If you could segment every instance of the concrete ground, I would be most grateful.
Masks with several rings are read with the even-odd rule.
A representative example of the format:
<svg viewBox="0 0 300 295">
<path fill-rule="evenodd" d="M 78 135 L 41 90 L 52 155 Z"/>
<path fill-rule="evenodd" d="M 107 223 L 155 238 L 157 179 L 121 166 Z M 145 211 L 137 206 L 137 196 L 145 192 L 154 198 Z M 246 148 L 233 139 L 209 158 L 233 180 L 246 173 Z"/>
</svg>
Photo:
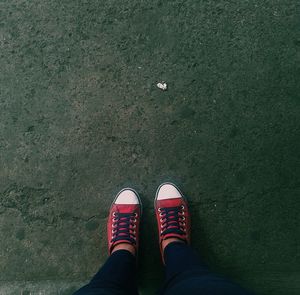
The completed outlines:
<svg viewBox="0 0 300 295">
<path fill-rule="evenodd" d="M 153 215 L 153 199 L 156 188 L 162 181 L 171 180 L 177 183 L 186 194 L 191 206 L 193 225 L 193 246 L 202 253 L 211 268 L 230 277 L 258 294 L 287 295 L 300 294 L 300 239 L 299 194 L 300 190 L 299 65 L 300 60 L 299 1 L 291 0 L 216 1 L 210 0 L 137 1 L 65 0 L 1 0 L 0 5 L 0 287 L 0 294 L 70 294 L 90 278 L 107 257 L 105 229 L 107 213 L 115 193 L 124 186 L 132 186 L 140 192 L 144 205 L 144 216 L 141 240 L 139 279 L 141 294 L 153 294 L 163 278 L 156 235 L 156 227 Z M 158 81 L 167 81 L 169 89 L 164 92 L 155 87 Z"/>
</svg>

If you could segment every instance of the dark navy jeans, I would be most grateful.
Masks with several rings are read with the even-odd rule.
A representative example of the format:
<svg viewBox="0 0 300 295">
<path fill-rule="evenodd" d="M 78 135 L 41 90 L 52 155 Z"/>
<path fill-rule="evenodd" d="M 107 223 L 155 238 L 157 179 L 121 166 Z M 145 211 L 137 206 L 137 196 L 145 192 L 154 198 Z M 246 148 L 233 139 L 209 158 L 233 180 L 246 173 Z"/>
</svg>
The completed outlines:
<svg viewBox="0 0 300 295">
<path fill-rule="evenodd" d="M 198 257 L 190 247 L 182 243 L 175 242 L 170 244 L 165 248 L 164 255 L 166 266 L 166 279 L 163 287 L 158 294 L 174 295 L 191 294 L 216 295 L 251 295 L 239 286 L 228 280 L 220 276 L 211 273 L 208 268 Z M 131 253 L 125 250 L 120 250 L 113 253 L 99 271 L 93 278 L 90 283 L 73 294 L 76 295 L 106 295 L 110 294 L 115 295 L 138 295 L 136 276 L 136 259 Z"/>
</svg>

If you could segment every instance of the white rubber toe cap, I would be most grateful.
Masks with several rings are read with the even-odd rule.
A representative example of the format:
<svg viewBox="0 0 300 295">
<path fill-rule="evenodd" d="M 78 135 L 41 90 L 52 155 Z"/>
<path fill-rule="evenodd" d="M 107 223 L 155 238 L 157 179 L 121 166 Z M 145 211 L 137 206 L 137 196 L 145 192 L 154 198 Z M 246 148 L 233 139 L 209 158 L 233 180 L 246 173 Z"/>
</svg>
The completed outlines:
<svg viewBox="0 0 300 295">
<path fill-rule="evenodd" d="M 128 189 L 123 189 L 118 195 L 114 203 L 117 204 L 126 204 L 124 205 L 131 204 L 140 204 L 139 199 L 136 193 L 132 190 Z"/>
<path fill-rule="evenodd" d="M 182 196 L 181 192 L 177 189 L 178 188 L 170 183 L 165 183 L 167 184 L 163 184 L 158 188 L 157 195 L 156 199 L 158 200 L 171 199 L 178 198 L 182 198 Z"/>
</svg>

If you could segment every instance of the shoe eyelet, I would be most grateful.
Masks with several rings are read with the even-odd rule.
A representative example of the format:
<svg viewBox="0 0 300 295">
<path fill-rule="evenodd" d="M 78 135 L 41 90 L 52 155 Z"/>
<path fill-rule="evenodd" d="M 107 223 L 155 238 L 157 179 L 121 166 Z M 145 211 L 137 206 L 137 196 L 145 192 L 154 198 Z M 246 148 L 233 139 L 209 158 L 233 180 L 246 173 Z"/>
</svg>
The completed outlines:
<svg viewBox="0 0 300 295">
<path fill-rule="evenodd" d="M 136 223 L 137 221 L 136 217 L 133 222 Z"/>
<path fill-rule="evenodd" d="M 163 221 L 162 217 L 160 220 L 161 224 Z"/>
<path fill-rule="evenodd" d="M 134 223 L 133 228 L 136 228 L 136 224 L 135 225 Z"/>
<path fill-rule="evenodd" d="M 182 217 L 183 222 L 186 218 L 184 217 Z"/>
<path fill-rule="evenodd" d="M 158 212 L 161 212 L 161 208 L 158 208 Z"/>
<path fill-rule="evenodd" d="M 181 205 L 181 209 L 184 210 L 185 209 L 184 205 Z"/>
<path fill-rule="evenodd" d="M 116 217 L 116 212 L 113 212 L 112 215 L 114 217 Z"/>
<path fill-rule="evenodd" d="M 133 216 L 138 217 L 138 214 L 136 213 L 133 214 L 135 215 Z"/>
<path fill-rule="evenodd" d="M 160 233 L 162 234 L 163 232 L 161 229 Z"/>
<path fill-rule="evenodd" d="M 159 216 L 163 216 L 163 213 L 161 212 L 160 211 Z"/>
</svg>

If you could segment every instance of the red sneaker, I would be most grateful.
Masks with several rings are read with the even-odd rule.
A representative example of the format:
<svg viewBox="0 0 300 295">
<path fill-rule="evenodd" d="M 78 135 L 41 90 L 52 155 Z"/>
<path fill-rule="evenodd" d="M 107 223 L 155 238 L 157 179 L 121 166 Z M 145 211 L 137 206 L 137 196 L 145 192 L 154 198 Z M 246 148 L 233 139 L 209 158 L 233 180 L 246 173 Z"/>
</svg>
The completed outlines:
<svg viewBox="0 0 300 295">
<path fill-rule="evenodd" d="M 116 197 L 111 206 L 108 220 L 107 225 L 108 246 L 109 254 L 110 254 L 115 246 L 121 243 L 128 243 L 134 246 L 137 253 L 139 241 L 139 228 L 141 213 L 141 203 L 140 199 L 138 195 L 134 190 L 129 188 L 125 188 L 118 193 Z"/>
<path fill-rule="evenodd" d="M 163 259 L 162 241 L 171 238 L 177 238 L 189 244 L 190 242 L 190 217 L 188 209 L 187 202 L 177 186 L 171 183 L 162 183 L 157 190 L 155 199 L 154 204 L 158 226 L 159 238 L 159 242 L 161 254 Z"/>
</svg>

